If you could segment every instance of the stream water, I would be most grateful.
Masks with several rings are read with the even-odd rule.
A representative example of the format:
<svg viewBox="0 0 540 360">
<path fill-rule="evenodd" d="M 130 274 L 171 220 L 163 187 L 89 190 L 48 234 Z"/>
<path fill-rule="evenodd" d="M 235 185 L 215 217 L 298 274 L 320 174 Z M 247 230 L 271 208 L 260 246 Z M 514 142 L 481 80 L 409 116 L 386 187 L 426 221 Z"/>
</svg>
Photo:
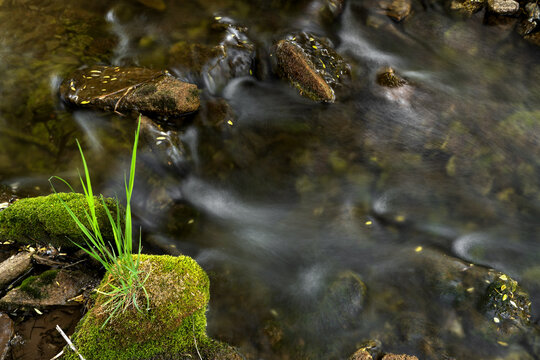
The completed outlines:
<svg viewBox="0 0 540 360">
<path fill-rule="evenodd" d="M 57 96 L 59 83 L 72 69 L 91 64 L 135 65 L 168 70 L 178 78 L 194 82 L 201 88 L 201 110 L 188 118 L 158 127 L 146 122 L 139 154 L 135 195 L 135 217 L 142 228 L 145 251 L 192 255 L 210 275 L 212 296 L 208 316 L 208 334 L 238 347 L 249 359 L 345 359 L 367 340 L 379 340 L 383 352 L 406 353 L 425 359 L 539 359 L 538 326 L 540 297 L 540 48 L 528 43 L 512 30 L 513 23 L 483 22 L 484 12 L 466 20 L 448 12 L 442 0 L 413 1 L 413 11 L 401 24 L 378 14 L 362 1 L 348 0 L 341 16 L 331 24 L 320 23 L 316 10 L 319 2 L 266 0 L 237 1 L 229 0 L 167 1 L 164 11 L 151 8 L 160 1 L 115 1 L 0 0 L 0 181 L 20 197 L 50 194 L 49 176 L 58 175 L 77 181 L 77 168 L 81 166 L 75 140 L 81 141 L 93 175 L 95 192 L 122 196 L 123 176 L 127 170 L 136 117 L 67 108 Z M 334 104 L 313 103 L 271 72 L 269 53 L 272 43 L 297 30 L 328 37 L 351 66 L 353 80 Z M 515 278 L 531 298 L 531 322 L 508 335 L 498 329 L 481 307 L 482 293 L 463 300 L 459 294 L 461 276 L 455 264 L 473 264 L 481 269 L 493 268 Z M 211 47 L 221 44 L 228 54 L 203 63 L 203 56 L 188 67 L 177 50 L 187 43 Z M 395 89 L 381 87 L 375 81 L 378 70 L 391 65 L 409 84 Z M 235 35 L 249 44 L 249 52 L 227 44 Z M 232 31 L 216 25 L 216 17 L 237 25 Z"/>
</svg>

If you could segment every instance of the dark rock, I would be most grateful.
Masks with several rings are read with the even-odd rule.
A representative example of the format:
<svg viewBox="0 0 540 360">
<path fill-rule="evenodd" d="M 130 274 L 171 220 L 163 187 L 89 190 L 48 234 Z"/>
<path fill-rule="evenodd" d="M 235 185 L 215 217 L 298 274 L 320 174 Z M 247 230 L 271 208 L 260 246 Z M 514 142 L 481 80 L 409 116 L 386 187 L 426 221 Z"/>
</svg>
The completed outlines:
<svg viewBox="0 0 540 360">
<path fill-rule="evenodd" d="M 172 45 L 169 51 L 169 64 L 172 66 L 179 66 L 184 69 L 194 72 L 197 74 L 201 74 L 204 66 L 206 64 L 213 58 L 219 54 L 219 48 L 197 43 L 193 43 L 185 41 L 181 41 Z"/>
<path fill-rule="evenodd" d="M 483 8 L 485 4 L 485 0 L 452 0 L 450 4 L 450 9 L 459 13 L 465 16 L 469 17 Z"/>
<path fill-rule="evenodd" d="M 8 353 L 10 349 L 10 341 L 13 336 L 15 331 L 13 322 L 6 313 L 0 313 L 0 360 L 6 360 Z"/>
<path fill-rule="evenodd" d="M 303 95 L 315 101 L 334 102 L 336 98 L 335 91 L 350 74 L 350 68 L 340 55 L 336 53 L 329 42 L 312 34 L 302 32 L 287 38 L 278 42 L 274 49 L 274 54 L 276 58 L 276 64 L 278 75 L 289 80 L 300 92 Z"/>
<path fill-rule="evenodd" d="M 411 0 L 379 0 L 379 6 L 385 13 L 389 17 L 397 21 L 401 21 L 409 15 L 411 11 Z"/>
<path fill-rule="evenodd" d="M 524 36 L 524 39 L 531 43 L 535 45 L 540 46 L 540 32 L 535 32 L 535 33 Z"/>
<path fill-rule="evenodd" d="M 519 2 L 512 0 L 488 0 L 488 9 L 493 12 L 500 15 L 511 15 L 516 13 L 519 9 Z"/>
<path fill-rule="evenodd" d="M 77 302 L 69 300 L 80 294 L 83 288 L 94 283 L 95 279 L 86 273 L 79 271 L 57 270 L 49 270 L 39 275 L 29 277 L 18 287 L 8 292 L 0 301 L 0 308 L 11 310 L 18 308 L 28 309 L 29 308 L 45 308 L 53 306 L 62 306 L 79 305 Z"/>
<path fill-rule="evenodd" d="M 319 10 L 319 15 L 321 22 L 326 23 L 331 23 L 340 16 L 343 11 L 345 0 L 324 0 L 322 5 Z"/>
<path fill-rule="evenodd" d="M 8 285 L 15 280 L 25 273 L 32 267 L 31 260 L 31 253 L 27 252 L 21 252 L 0 263 L 0 291 L 4 286 Z"/>
<path fill-rule="evenodd" d="M 529 299 L 529 295 L 519 286 L 517 281 L 512 279 L 507 275 L 501 273 L 488 287 L 482 300 L 482 308 L 488 317 L 492 318 L 493 322 L 502 329 L 507 331 L 510 326 L 515 326 L 522 327 L 530 324 L 530 307 L 531 303 Z"/>
<path fill-rule="evenodd" d="M 377 75 L 377 82 L 379 85 L 392 88 L 404 86 L 407 82 L 407 81 L 398 76 L 395 72 L 390 66 L 381 70 Z"/>
<path fill-rule="evenodd" d="M 199 93 L 196 85 L 183 82 L 173 77 L 166 71 L 159 71 L 142 68 L 126 67 L 92 66 L 76 72 L 61 84 L 60 93 L 64 100 L 74 105 L 84 107 L 111 111 L 126 112 L 131 111 L 168 116 L 179 116 L 196 111 L 199 107 Z"/>
</svg>

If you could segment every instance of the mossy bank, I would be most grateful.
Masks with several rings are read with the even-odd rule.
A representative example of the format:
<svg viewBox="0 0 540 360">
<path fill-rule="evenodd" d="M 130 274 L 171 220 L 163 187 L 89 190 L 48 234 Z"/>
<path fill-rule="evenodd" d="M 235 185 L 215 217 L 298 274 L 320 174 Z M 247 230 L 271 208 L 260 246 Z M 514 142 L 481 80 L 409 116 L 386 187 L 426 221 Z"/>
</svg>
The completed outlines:
<svg viewBox="0 0 540 360">
<path fill-rule="evenodd" d="M 88 360 L 116 359 L 121 360 L 166 359 L 190 359 L 199 357 L 198 352 L 205 359 L 241 359 L 237 352 L 225 344 L 210 339 L 206 334 L 206 311 L 209 298 L 209 279 L 203 269 L 191 258 L 184 256 L 175 257 L 163 256 L 141 255 L 140 269 L 142 278 L 149 276 L 144 285 L 149 297 L 150 309 L 141 312 L 131 308 L 113 318 L 106 326 L 101 328 L 108 316 L 106 302 L 109 298 L 98 291 L 106 292 L 114 281 L 107 273 L 98 289 L 94 305 L 80 322 L 72 339 L 79 352 Z M 64 359 L 79 359 L 78 355 L 66 347 Z M 145 304 L 144 295 L 141 294 L 141 304 Z"/>
<path fill-rule="evenodd" d="M 85 213 L 89 209 L 84 195 L 75 193 L 60 193 L 44 196 L 19 200 L 0 213 L 0 241 L 12 241 L 23 244 L 49 243 L 55 246 L 64 248 L 75 247 L 74 242 L 85 245 L 84 236 L 66 209 L 63 203 L 67 205 L 79 219 L 86 219 Z M 95 197 L 96 215 L 104 238 L 109 239 L 113 238 L 112 230 L 104 208 L 100 199 Z M 107 197 L 104 202 L 113 213 L 116 208 L 116 200 Z"/>
</svg>

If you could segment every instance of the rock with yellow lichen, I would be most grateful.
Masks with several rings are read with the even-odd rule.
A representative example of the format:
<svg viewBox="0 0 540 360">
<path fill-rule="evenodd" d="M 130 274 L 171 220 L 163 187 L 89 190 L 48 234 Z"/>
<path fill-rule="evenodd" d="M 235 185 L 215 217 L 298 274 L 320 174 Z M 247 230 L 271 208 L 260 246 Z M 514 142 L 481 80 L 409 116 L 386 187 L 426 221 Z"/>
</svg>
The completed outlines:
<svg viewBox="0 0 540 360">
<path fill-rule="evenodd" d="M 336 91 L 350 75 L 350 67 L 345 61 L 332 47 L 329 41 L 306 32 L 300 32 L 277 42 L 273 50 L 274 61 L 277 74 L 291 82 L 299 91 L 303 95 L 315 101 L 332 102 L 336 100 Z"/>
<path fill-rule="evenodd" d="M 192 359 L 202 357 L 202 359 L 238 360 L 243 359 L 234 349 L 227 345 L 213 340 L 206 335 L 206 311 L 209 298 L 209 279 L 203 269 L 191 258 L 184 256 L 177 257 L 141 255 L 140 271 L 143 278 L 148 277 L 145 283 L 150 305 L 148 310 L 138 311 L 134 308 L 130 308 L 112 318 L 106 325 L 102 327 L 109 315 L 107 305 L 108 297 L 99 292 L 92 307 L 80 322 L 72 339 L 78 351 L 88 360 L 115 359 L 119 360 L 176 359 Z M 97 290 L 108 291 L 109 283 L 115 281 L 107 273 Z M 78 355 L 66 346 L 64 359 L 79 359 Z M 146 303 L 145 296 L 141 294 L 141 303 Z"/>
<path fill-rule="evenodd" d="M 126 112 L 134 111 L 143 113 L 174 117 L 194 112 L 198 109 L 200 105 L 198 89 L 196 85 L 180 81 L 167 72 L 135 67 L 92 66 L 75 72 L 63 82 L 60 88 L 60 95 L 64 100 L 72 105 L 109 111 Z"/>
</svg>

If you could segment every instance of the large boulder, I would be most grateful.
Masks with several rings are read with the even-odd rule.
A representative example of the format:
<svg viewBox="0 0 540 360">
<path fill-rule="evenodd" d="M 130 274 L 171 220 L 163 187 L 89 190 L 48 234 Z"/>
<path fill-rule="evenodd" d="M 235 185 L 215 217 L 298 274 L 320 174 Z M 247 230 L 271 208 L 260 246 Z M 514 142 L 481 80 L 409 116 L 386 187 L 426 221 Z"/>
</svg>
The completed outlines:
<svg viewBox="0 0 540 360">
<path fill-rule="evenodd" d="M 166 359 L 186 359 L 199 358 L 198 352 L 205 359 L 220 359 L 241 360 L 240 355 L 232 348 L 209 338 L 206 334 L 206 311 L 209 298 L 209 279 L 203 269 L 191 258 L 184 256 L 180 257 L 140 255 L 140 276 L 146 279 L 144 286 L 147 293 L 150 307 L 137 311 L 133 306 L 116 315 L 104 326 L 110 312 L 108 305 L 109 296 L 105 295 L 117 281 L 107 273 L 98 289 L 94 305 L 80 322 L 72 340 L 79 352 L 88 360 L 115 359 L 119 360 Z M 74 360 L 80 357 L 69 348 L 65 347 L 65 358 Z M 145 294 L 139 294 L 139 304 L 146 304 Z"/>
</svg>

